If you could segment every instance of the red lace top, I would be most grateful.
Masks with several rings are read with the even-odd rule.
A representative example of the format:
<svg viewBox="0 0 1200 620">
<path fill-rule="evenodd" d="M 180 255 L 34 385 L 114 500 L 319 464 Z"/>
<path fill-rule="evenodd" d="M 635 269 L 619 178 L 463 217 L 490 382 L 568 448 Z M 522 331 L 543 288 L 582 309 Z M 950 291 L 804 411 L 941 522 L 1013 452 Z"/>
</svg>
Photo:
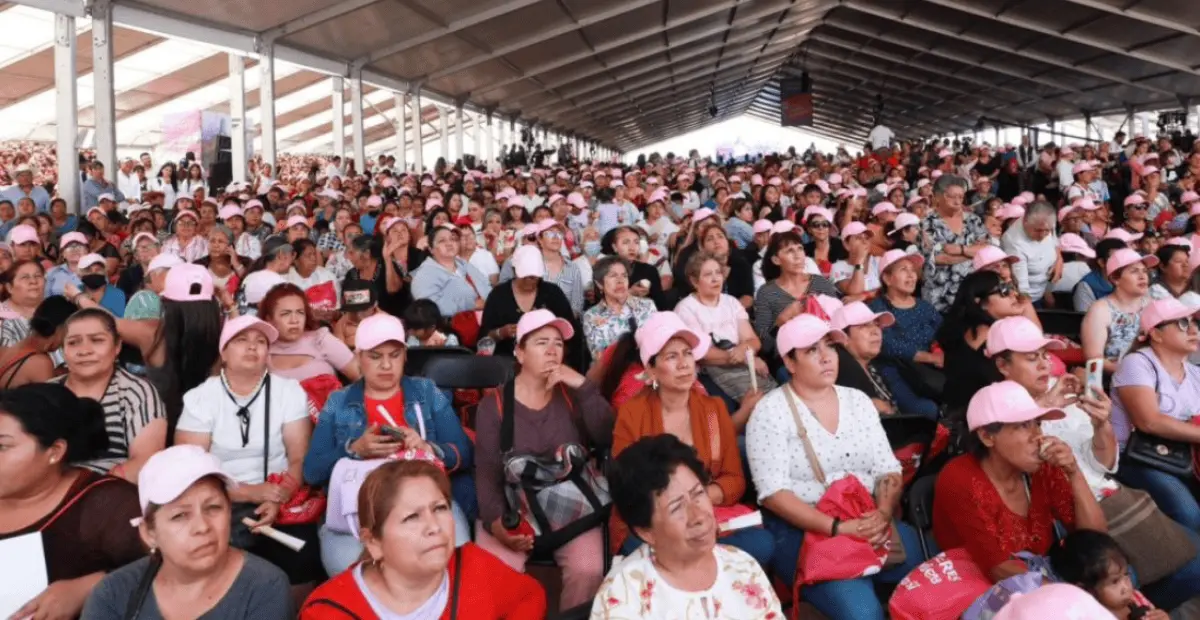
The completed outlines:
<svg viewBox="0 0 1200 620">
<path fill-rule="evenodd" d="M 935 489 L 933 513 L 933 532 L 937 543 L 941 549 L 965 548 L 986 574 L 1021 550 L 1045 556 L 1053 541 L 1053 520 L 1057 519 L 1070 530 L 1075 528 L 1074 502 L 1068 479 L 1061 470 L 1045 464 L 1030 477 L 1030 506 L 1027 517 L 1018 516 L 1008 508 L 974 456 L 966 455 L 952 459 L 938 476 Z"/>
</svg>

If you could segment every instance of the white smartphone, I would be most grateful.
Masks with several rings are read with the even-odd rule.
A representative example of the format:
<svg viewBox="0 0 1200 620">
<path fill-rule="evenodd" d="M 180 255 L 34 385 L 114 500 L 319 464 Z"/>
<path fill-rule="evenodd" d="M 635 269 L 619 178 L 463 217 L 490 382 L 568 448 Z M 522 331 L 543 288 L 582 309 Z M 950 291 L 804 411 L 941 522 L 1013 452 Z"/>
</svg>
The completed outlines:
<svg viewBox="0 0 1200 620">
<path fill-rule="evenodd" d="M 1087 376 L 1086 387 L 1094 398 L 1103 392 L 1103 376 L 1104 360 L 1101 358 L 1087 360 L 1086 365 Z"/>
</svg>

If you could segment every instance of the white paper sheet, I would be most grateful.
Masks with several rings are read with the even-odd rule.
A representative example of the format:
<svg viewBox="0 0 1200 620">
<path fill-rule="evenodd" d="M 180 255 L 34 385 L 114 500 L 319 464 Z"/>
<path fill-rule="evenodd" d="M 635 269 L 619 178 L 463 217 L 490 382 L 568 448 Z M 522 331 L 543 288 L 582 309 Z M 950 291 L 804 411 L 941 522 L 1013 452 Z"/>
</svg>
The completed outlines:
<svg viewBox="0 0 1200 620">
<path fill-rule="evenodd" d="M 4 584 L 0 589 L 0 618 L 8 618 L 24 605 L 45 590 L 48 584 L 48 579 L 41 533 L 36 532 L 0 541 L 0 584 Z"/>
</svg>

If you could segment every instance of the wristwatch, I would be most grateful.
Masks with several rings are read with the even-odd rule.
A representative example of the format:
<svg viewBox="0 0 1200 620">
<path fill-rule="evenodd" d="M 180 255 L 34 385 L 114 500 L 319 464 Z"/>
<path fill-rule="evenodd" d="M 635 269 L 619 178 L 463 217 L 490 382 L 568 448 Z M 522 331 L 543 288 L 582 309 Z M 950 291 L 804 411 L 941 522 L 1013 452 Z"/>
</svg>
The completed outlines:
<svg viewBox="0 0 1200 620">
<path fill-rule="evenodd" d="M 858 272 L 863 270 L 863 265 L 861 264 L 856 264 L 852 267 L 854 272 Z"/>
</svg>

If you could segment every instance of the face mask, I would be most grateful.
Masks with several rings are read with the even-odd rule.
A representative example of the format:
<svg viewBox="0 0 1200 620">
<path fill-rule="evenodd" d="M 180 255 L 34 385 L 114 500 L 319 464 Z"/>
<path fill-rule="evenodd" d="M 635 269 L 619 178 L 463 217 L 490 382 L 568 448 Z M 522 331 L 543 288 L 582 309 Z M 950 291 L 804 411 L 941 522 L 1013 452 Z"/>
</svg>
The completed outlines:
<svg viewBox="0 0 1200 620">
<path fill-rule="evenodd" d="M 643 255 L 649 252 L 649 245 L 646 239 L 640 239 L 638 245 L 638 251 L 639 255 Z"/>
<path fill-rule="evenodd" d="M 89 290 L 96 290 L 104 287 L 107 282 L 106 276 L 103 274 L 88 274 L 81 277 L 82 282 L 85 288 Z"/>
<path fill-rule="evenodd" d="M 601 243 L 598 241 L 586 241 L 584 244 L 584 252 L 587 256 L 592 257 L 598 256 L 601 251 Z"/>
</svg>

